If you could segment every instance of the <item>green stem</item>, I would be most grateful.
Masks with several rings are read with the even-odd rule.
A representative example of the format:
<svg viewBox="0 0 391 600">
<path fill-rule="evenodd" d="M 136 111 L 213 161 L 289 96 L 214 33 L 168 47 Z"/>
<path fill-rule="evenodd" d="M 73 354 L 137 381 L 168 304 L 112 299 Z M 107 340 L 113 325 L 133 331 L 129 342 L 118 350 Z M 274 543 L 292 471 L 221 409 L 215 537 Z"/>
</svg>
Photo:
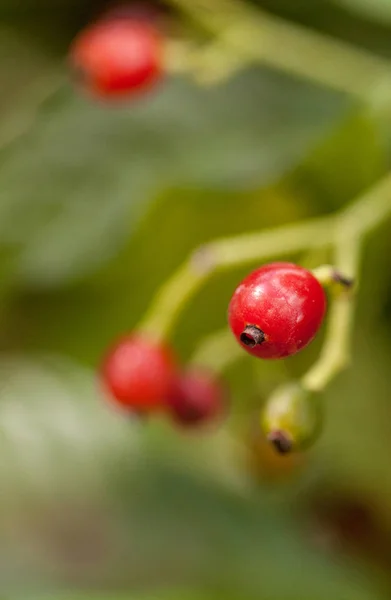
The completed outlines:
<svg viewBox="0 0 391 600">
<path fill-rule="evenodd" d="M 350 234 L 367 235 L 380 225 L 384 220 L 391 216 L 391 173 L 389 173 L 378 182 L 358 199 L 341 211 L 339 219 L 344 222 L 344 229 Z"/>
<path fill-rule="evenodd" d="M 191 259 L 186 262 L 175 272 L 173 276 L 166 281 L 158 292 L 150 308 L 141 322 L 138 329 L 147 335 L 151 339 L 159 340 L 169 337 L 171 331 L 175 324 L 177 318 L 186 304 L 206 280 L 208 275 L 208 271 L 197 268 Z"/>
<path fill-rule="evenodd" d="M 341 293 L 346 293 L 346 291 L 351 289 L 355 283 L 353 279 L 340 271 L 335 265 L 322 265 L 312 270 L 312 273 L 322 286 L 335 296 Z"/>
<path fill-rule="evenodd" d="M 181 311 L 191 298 L 214 272 L 263 260 L 277 255 L 294 254 L 309 248 L 314 248 L 327 245 L 330 238 L 330 232 L 334 223 L 333 217 L 326 217 L 313 219 L 297 224 L 283 226 L 267 231 L 219 239 L 196 250 L 192 255 L 173 275 L 162 287 L 155 298 L 153 303 L 139 327 L 143 332 L 156 339 L 162 339 L 168 337 Z"/>
<path fill-rule="evenodd" d="M 345 254 L 349 256 L 362 237 L 379 225 L 387 216 L 391 215 L 391 174 L 387 174 L 382 180 L 356 201 L 335 215 L 313 219 L 297 224 L 286 225 L 270 230 L 219 239 L 200 248 L 185 262 L 161 288 L 139 328 L 150 336 L 160 340 L 169 336 L 183 308 L 214 272 L 261 261 L 275 256 L 292 255 L 311 248 L 322 247 L 334 244 L 337 249 L 338 259 L 335 265 L 340 272 L 347 276 L 355 273 L 356 265 L 350 264 L 345 269 L 344 264 L 347 260 Z M 339 322 L 342 318 L 343 308 L 334 309 L 340 314 L 334 318 Z M 351 242 L 352 248 L 346 247 Z"/>
<path fill-rule="evenodd" d="M 216 240 L 208 246 L 215 259 L 216 266 L 221 269 L 226 269 L 265 259 L 273 256 L 294 254 L 310 248 L 315 248 L 327 245 L 330 241 L 330 231 L 334 224 L 334 217 L 327 216 L 316 219 L 310 219 L 297 224 L 291 224 L 278 227 L 274 229 Z"/>
<path fill-rule="evenodd" d="M 202 45 L 182 40 L 170 40 L 166 42 L 165 49 L 165 63 L 169 72 L 174 75 L 181 74 L 191 74 L 195 81 L 203 85 L 213 85 L 225 80 L 247 64 L 247 61 L 232 50 L 227 49 L 226 44 L 217 39 Z"/>
<path fill-rule="evenodd" d="M 163 285 L 140 327 L 144 331 L 157 338 L 167 337 L 185 305 L 213 272 L 262 260 L 277 255 L 294 254 L 306 249 L 333 245 L 335 249 L 335 268 L 345 276 L 356 281 L 363 237 L 371 232 L 391 214 L 391 172 L 352 204 L 333 216 L 278 228 L 268 231 L 217 240 L 200 249 Z M 389 62 L 345 44 L 260 12 L 234 0 L 215 0 L 212 5 L 209 0 L 170 0 L 177 6 L 217 36 L 217 44 L 226 43 L 231 52 L 234 48 L 243 57 L 263 63 L 286 72 L 364 99 L 378 101 L 382 94 L 387 95 L 391 89 L 391 71 Z M 332 298 L 325 341 L 319 359 L 305 375 L 300 383 L 309 391 L 321 391 L 342 370 L 349 364 L 355 305 L 354 296 L 347 291 Z M 217 343 L 220 348 L 225 339 L 218 334 L 195 355 L 194 360 L 214 364 L 211 358 Z M 220 370 L 237 356 L 230 351 L 215 367 Z M 331 270 L 326 267 L 318 275 L 329 280 Z"/>
<path fill-rule="evenodd" d="M 320 34 L 251 7 L 248 3 L 240 3 L 235 0 L 170 0 L 171 3 L 216 36 L 249 60 L 259 62 L 297 77 L 303 78 L 320 85 L 364 99 L 376 98 L 381 93 L 389 93 L 391 85 L 391 66 L 389 61 L 325 35 Z"/>
<path fill-rule="evenodd" d="M 310 391 L 321 391 L 343 370 L 350 364 L 352 329 L 354 321 L 355 296 L 347 292 L 334 297 L 329 311 L 326 337 L 321 354 L 318 360 L 305 375 L 302 380 L 303 387 Z M 336 268 L 354 280 L 357 280 L 360 252 L 360 237 L 355 233 L 349 233 L 343 223 L 338 229 L 335 256 Z"/>
</svg>

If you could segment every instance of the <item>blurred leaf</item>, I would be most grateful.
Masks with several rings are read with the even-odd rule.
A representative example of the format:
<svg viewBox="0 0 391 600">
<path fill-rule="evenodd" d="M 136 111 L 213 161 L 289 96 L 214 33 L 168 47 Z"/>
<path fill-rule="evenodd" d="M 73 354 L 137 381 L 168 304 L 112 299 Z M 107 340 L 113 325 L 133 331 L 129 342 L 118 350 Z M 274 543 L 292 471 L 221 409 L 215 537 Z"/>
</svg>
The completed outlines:
<svg viewBox="0 0 391 600">
<path fill-rule="evenodd" d="M 373 3 L 369 0 L 298 0 L 294 2 L 287 0 L 254 0 L 260 7 L 278 15 L 289 21 L 298 22 L 311 30 L 318 31 L 338 40 L 342 40 L 356 47 L 365 49 L 376 54 L 391 57 L 391 48 L 389 42 L 389 32 L 387 20 L 383 19 L 376 19 L 377 4 L 388 2 L 385 0 L 377 0 Z M 369 13 L 372 3 L 374 7 L 374 19 Z M 362 9 L 365 2 L 369 11 L 364 14 Z"/>
<path fill-rule="evenodd" d="M 4 354 L 0 361 L 0 522 L 0 594 L 13 600 L 65 596 L 78 600 L 320 600 L 379 600 L 390 596 L 382 590 L 378 575 L 358 563 L 350 564 L 339 550 L 332 554 L 320 549 L 293 501 L 294 490 L 279 496 L 255 490 L 244 467 L 243 447 L 228 428 L 196 434 L 179 432 L 163 419 L 146 423 L 125 417 L 106 405 L 94 373 L 73 363 L 95 364 L 112 336 L 134 326 L 155 291 L 196 245 L 218 236 L 265 228 L 339 207 L 369 185 L 385 170 L 386 156 L 374 123 L 363 112 L 343 117 L 329 136 L 330 128 L 343 114 L 349 102 L 321 90 L 259 68 L 249 71 L 217 88 L 202 89 L 184 81 L 168 82 L 152 96 L 127 106 L 107 107 L 81 97 L 60 82 L 66 73 L 57 64 L 59 49 L 92 2 L 27 0 L 22 4 L 0 0 L 0 10 L 25 15 L 19 28 L 2 28 L 3 51 L 0 68 L 4 92 L 0 101 L 0 240 L 0 307 L 4 309 L 0 347 L 52 351 L 72 358 Z M 390 519 L 389 365 L 391 349 L 382 310 L 389 293 L 390 239 L 378 238 L 365 267 L 355 334 L 353 367 L 327 392 L 327 421 L 324 435 L 314 450 L 315 486 L 344 486 L 356 491 L 365 490 Z M 243 269 L 214 278 L 187 308 L 175 332 L 174 345 L 185 360 L 203 335 L 223 324 L 230 294 Z M 259 390 L 250 357 L 229 372 L 234 415 L 244 413 L 280 375 L 271 369 Z M 319 24 L 324 16 L 306 1 L 300 5 Z M 15 271 L 18 296 L 11 305 Z M 308 362 L 314 354 L 315 344 L 302 357 Z M 52 18 L 58 24 L 45 33 Z"/>
<path fill-rule="evenodd" d="M 244 483 L 232 475 L 237 468 L 227 452 L 231 444 L 226 436 L 214 435 L 188 441 L 182 452 L 177 452 L 183 441 L 170 427 L 150 427 L 109 408 L 91 374 L 66 361 L 51 357 L 31 358 L 14 356 L 0 361 L 0 444 L 1 448 L 0 475 L 4 486 L 0 501 L 2 540 L 0 544 L 0 566 L 2 577 L 2 589 L 21 587 L 17 573 L 20 569 L 25 573 L 27 589 L 33 590 L 36 585 L 46 585 L 53 579 L 71 582 L 86 582 L 105 581 L 108 586 L 128 579 L 129 543 L 122 533 L 123 528 L 116 507 L 121 501 L 117 494 L 127 480 L 138 509 L 139 517 L 130 512 L 129 517 L 139 536 L 138 541 L 142 558 L 133 557 L 135 563 L 129 578 L 136 580 L 148 556 L 149 546 L 159 534 L 154 530 L 148 534 L 148 510 L 157 511 L 143 501 L 137 505 L 143 479 L 163 460 L 184 465 L 217 484 L 226 481 L 229 489 Z M 212 453 L 216 460 L 206 459 Z M 161 503 L 157 496 L 152 503 Z M 157 562 L 154 568 L 159 572 Z"/>
<path fill-rule="evenodd" d="M 2 51 L 0 55 L 0 83 L 2 90 L 0 101 L 0 151 L 26 131 L 33 124 L 36 111 L 43 100 L 58 88 L 60 77 L 58 70 L 58 61 L 40 46 L 39 42 L 35 40 L 27 33 L 16 27 L 2 24 L 0 28 L 0 34 L 2 42 Z"/>
<path fill-rule="evenodd" d="M 220 235 L 237 233 L 300 218 L 309 212 L 308 204 L 285 187 L 277 185 L 269 188 L 247 191 L 227 191 L 180 188 L 161 195 L 141 222 L 131 239 L 108 265 L 83 284 L 68 290 L 26 292 L 13 306 L 8 316 L 7 329 L 3 334 L 6 343 L 14 347 L 43 348 L 65 353 L 93 365 L 99 360 L 102 351 L 114 336 L 134 326 L 145 310 L 157 288 L 199 244 Z M 225 311 L 230 293 L 239 275 L 235 271 L 222 279 L 215 277 L 187 309 L 181 322 L 182 330 L 174 336 L 182 354 L 192 352 L 199 338 L 225 324 Z"/>
<path fill-rule="evenodd" d="M 92 497 L 102 481 L 102 468 L 110 458 L 106 453 L 110 446 L 112 452 L 122 452 L 125 441 L 134 446 L 139 430 L 137 423 L 126 423 L 112 413 L 101 399 L 97 388 L 88 372 L 75 369 L 72 364 L 49 357 L 40 361 L 19 357 L 1 359 L 0 368 L 0 408 L 1 452 L 0 471 L 2 480 L 7 482 L 1 500 L 6 506 L 11 498 L 28 495 L 30 501 L 36 494 L 50 495 L 52 488 L 54 480 L 69 494 L 71 488 L 82 486 Z M 81 401 L 75 402 L 79 396 Z"/>
<path fill-rule="evenodd" d="M 293 172 L 288 178 L 292 186 L 303 186 L 306 194 L 321 198 L 327 207 L 331 209 L 339 208 L 348 201 L 352 200 L 380 178 L 385 172 L 387 165 L 387 158 L 386 149 L 378 125 L 367 111 L 361 109 L 352 112 L 343 118 L 333 130 L 318 146 Z"/>
<path fill-rule="evenodd" d="M 389 0 L 334 0 L 335 3 L 346 7 L 353 12 L 367 18 L 376 20 L 383 24 L 386 22 L 391 24 L 391 4 Z"/>
<path fill-rule="evenodd" d="M 0 474 L 3 482 L 7 481 L 0 503 L 4 509 L 12 509 L 14 498 L 27 498 L 32 505 L 56 498 L 60 492 L 71 498 L 74 493 L 91 501 L 110 490 L 105 490 L 107 481 L 118 474 L 118 467 L 126 465 L 126 474 L 147 458 L 172 460 L 187 467 L 192 464 L 192 470 L 227 486 L 242 489 L 247 483 L 232 455 L 239 452 L 237 442 L 223 430 L 198 436 L 184 436 L 163 419 L 146 423 L 118 410 L 107 401 L 94 374 L 77 366 L 70 361 L 53 356 L 28 357 L 3 357 L 0 362 L 0 413 L 1 449 Z M 183 443 L 183 450 L 179 455 L 177 450 Z"/>
<path fill-rule="evenodd" d="M 9 332 L 5 339 L 14 347 L 48 348 L 57 352 L 64 352 L 91 365 L 98 360 L 103 349 L 113 336 L 133 327 L 144 311 L 158 287 L 195 247 L 220 235 L 230 235 L 263 228 L 313 215 L 326 207 L 339 206 L 363 190 L 380 175 L 384 168 L 385 159 L 375 126 L 364 112 L 355 113 L 351 115 L 295 169 L 283 179 L 282 183 L 261 189 L 232 191 L 180 188 L 161 195 L 141 221 L 133 236 L 111 262 L 86 283 L 68 291 L 43 292 L 23 295 L 9 316 Z M 187 355 L 194 350 L 198 339 L 225 324 L 225 312 L 231 291 L 242 275 L 247 271 L 248 267 L 214 277 L 188 306 L 175 334 L 175 341 L 182 355 Z M 304 355 L 312 357 L 312 349 Z"/>
<path fill-rule="evenodd" d="M 2 540 L 0 546 L 3 592 L 10 593 L 28 589 L 30 593 L 61 588 L 115 590 L 203 585 L 207 589 L 228 590 L 233 598 L 273 598 L 284 600 L 327 600 L 331 597 L 359 600 L 379 598 L 365 572 L 358 574 L 341 559 L 338 565 L 311 549 L 299 533 L 298 521 L 264 498 L 254 498 L 249 489 L 228 487 L 221 478 L 205 476 L 208 460 L 216 454 L 214 436 L 177 436 L 167 428 L 146 428 L 140 423 L 129 423 L 102 405 L 89 375 L 68 363 L 48 358 L 41 361 L 16 358 L 3 360 L 0 367 L 2 385 L 0 411 L 1 439 L 0 469 L 2 483 L 1 510 Z M 221 445 L 219 460 L 232 462 L 227 445 Z M 204 458 L 198 451 L 203 446 L 211 448 Z M 193 470 L 197 456 L 199 466 Z"/>
<path fill-rule="evenodd" d="M 148 100 L 127 107 L 103 107 L 74 95 L 65 89 L 43 105 L 32 127 L 3 155 L 0 170 L 0 186 L 4 193 L 0 209 L 0 234 L 10 241 L 24 243 L 19 272 L 21 282 L 31 286 L 52 285 L 77 278 L 93 270 L 119 249 L 132 230 L 145 204 L 159 191 L 173 185 L 205 185 L 253 187 L 274 179 L 291 166 L 340 113 L 343 102 L 332 95 L 274 74 L 259 70 L 246 73 L 219 87 L 204 90 L 179 80 L 167 85 Z"/>
</svg>

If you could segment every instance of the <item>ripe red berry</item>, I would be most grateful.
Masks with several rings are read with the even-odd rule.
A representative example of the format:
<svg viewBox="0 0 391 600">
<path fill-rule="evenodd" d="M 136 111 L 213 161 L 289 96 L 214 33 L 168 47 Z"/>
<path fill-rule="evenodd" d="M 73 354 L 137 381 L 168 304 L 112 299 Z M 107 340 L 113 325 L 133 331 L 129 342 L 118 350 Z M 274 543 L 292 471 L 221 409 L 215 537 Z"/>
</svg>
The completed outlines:
<svg viewBox="0 0 391 600">
<path fill-rule="evenodd" d="M 102 372 L 103 383 L 112 396 L 120 405 L 138 412 L 148 412 L 164 405 L 164 401 L 172 387 L 176 376 L 176 365 L 171 351 L 163 345 L 153 343 L 138 335 L 134 334 L 120 340 L 111 350 L 103 363 Z"/>
<path fill-rule="evenodd" d="M 316 278 L 307 270 L 292 263 L 273 263 L 259 268 L 246 277 L 236 289 L 230 302 L 228 314 L 229 323 L 233 333 L 243 348 L 253 355 L 265 359 L 278 359 L 293 355 L 311 342 L 319 329 L 323 320 L 326 308 L 326 298 L 324 290 Z"/>
<path fill-rule="evenodd" d="M 167 405 L 175 421 L 181 425 L 190 426 L 199 425 L 214 420 L 223 413 L 226 402 L 226 390 L 219 380 L 211 373 L 198 369 L 191 369 L 179 375 L 167 399 Z"/>
<path fill-rule="evenodd" d="M 80 33 L 74 41 L 70 51 L 70 61 L 73 68 L 78 75 L 84 87 L 90 92 L 100 97 L 122 97 L 150 87 L 160 78 L 162 69 L 162 41 L 159 34 L 155 28 L 140 20 L 110 19 L 92 25 Z"/>
</svg>

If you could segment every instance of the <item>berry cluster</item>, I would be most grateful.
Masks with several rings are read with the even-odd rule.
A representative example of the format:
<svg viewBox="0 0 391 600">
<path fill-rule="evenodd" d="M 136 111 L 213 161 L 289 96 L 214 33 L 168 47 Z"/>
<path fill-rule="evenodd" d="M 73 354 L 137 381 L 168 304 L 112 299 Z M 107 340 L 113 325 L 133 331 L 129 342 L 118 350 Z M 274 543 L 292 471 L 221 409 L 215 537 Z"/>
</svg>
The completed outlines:
<svg viewBox="0 0 391 600">
<path fill-rule="evenodd" d="M 145 415 L 157 411 L 166 410 L 176 423 L 185 426 L 194 426 L 211 421 L 222 415 L 226 404 L 227 393 L 224 386 L 212 372 L 193 367 L 184 370 L 179 367 L 172 351 L 161 342 L 153 341 L 141 333 L 134 333 L 119 341 L 109 352 L 103 364 L 102 374 L 105 386 L 117 403 L 128 410 Z M 228 316 L 231 329 L 240 344 L 246 351 L 259 358 L 280 359 L 294 354 L 309 344 L 321 325 L 326 309 L 326 298 L 322 286 L 312 273 L 292 263 L 273 263 L 257 269 L 241 282 L 234 293 L 229 306 Z M 280 453 L 290 450 L 291 442 L 288 433 L 280 429 L 284 423 L 290 423 L 290 431 L 295 428 L 295 422 L 281 410 L 282 402 L 277 398 L 278 405 L 271 416 L 274 426 L 273 435 L 270 439 Z"/>
<path fill-rule="evenodd" d="M 313 340 L 322 324 L 326 310 L 326 297 L 322 285 L 328 285 L 332 298 L 330 325 L 319 359 L 299 382 L 280 387 L 268 401 L 261 418 L 262 427 L 272 445 L 282 454 L 306 447 L 318 427 L 317 396 L 348 363 L 353 307 L 351 290 L 357 270 L 361 238 L 382 222 L 390 207 L 387 193 L 390 183 L 387 176 L 373 195 L 364 196 L 346 210 L 310 223 L 275 230 L 269 239 L 274 241 L 265 253 L 262 244 L 259 253 L 253 235 L 231 240 L 238 250 L 225 254 L 227 240 L 216 241 L 217 252 L 212 269 L 240 266 L 253 259 L 273 255 L 276 247 L 294 253 L 320 247 L 337 250 L 338 262 L 345 275 L 326 265 L 314 273 L 292 263 L 272 263 L 258 268 L 242 281 L 233 294 L 228 311 L 229 326 L 240 346 L 248 353 L 260 359 L 284 359 L 302 350 Z M 238 61 L 220 61 L 219 44 L 211 43 L 212 53 L 200 49 L 201 69 L 197 50 L 182 40 L 169 40 L 162 33 L 162 11 L 150 5 L 128 3 L 124 0 L 125 4 L 109 8 L 75 37 L 69 52 L 69 64 L 80 87 L 96 98 L 106 101 L 131 98 L 154 87 L 167 70 L 186 71 L 196 76 L 208 74 L 207 80 L 215 81 L 237 67 L 246 65 L 245 55 L 264 61 L 262 48 L 253 52 L 252 40 L 243 35 L 242 46 L 250 51 L 242 53 Z M 223 412 L 226 392 L 215 374 L 225 368 L 220 366 L 207 371 L 191 368 L 181 369 L 171 351 L 160 341 L 151 339 L 142 326 L 138 331 L 119 341 L 106 358 L 103 368 L 103 377 L 106 388 L 118 404 L 138 413 L 149 413 L 165 408 L 177 423 L 190 426 L 209 421 Z M 159 340 L 165 340 L 180 308 L 206 278 L 204 272 L 195 276 L 188 264 L 168 284 L 153 310 L 153 323 L 160 325 Z M 181 8 L 208 30 L 208 17 L 218 17 L 220 10 L 200 5 L 193 14 L 191 2 L 185 2 Z M 301 70 L 297 60 L 296 74 L 319 81 L 319 77 L 309 69 Z M 342 80 L 331 80 L 329 71 L 325 79 L 338 90 Z M 320 40 L 319 46 L 324 50 L 329 43 L 331 54 L 336 50 L 329 41 Z M 329 235 L 330 223 L 340 232 L 335 238 Z M 292 244 L 284 247 L 284 235 L 287 230 Z M 275 24 L 266 20 L 267 27 L 274 31 Z M 243 7 L 244 22 L 251 20 Z M 275 66 L 282 68 L 280 59 Z M 217 57 L 216 63 L 207 59 Z"/>
<path fill-rule="evenodd" d="M 117 342 L 104 361 L 102 372 L 105 387 L 119 405 L 139 414 L 148 414 L 165 409 L 175 422 L 187 426 L 195 426 L 215 419 L 224 412 L 226 390 L 213 372 L 192 368 L 184 370 L 179 367 L 172 351 L 161 342 L 154 340 L 142 332 L 129 335 Z M 228 317 L 230 328 L 241 346 L 252 355 L 264 359 L 280 359 L 293 355 L 308 345 L 316 334 L 323 320 L 326 308 L 325 294 L 319 281 L 307 270 L 291 263 L 272 263 L 256 270 L 243 280 L 234 293 L 229 306 Z M 99 19 L 79 33 L 70 48 L 70 64 L 82 87 L 96 97 L 107 100 L 128 98 L 155 85 L 163 73 L 163 38 L 157 26 L 159 19 L 143 6 L 125 5 L 106 11 Z M 280 453 L 289 451 L 295 442 L 292 430 L 296 427 L 295 416 L 290 413 L 290 402 L 282 402 L 286 395 L 284 391 L 271 405 L 271 413 L 267 415 L 266 423 L 274 423 L 269 439 Z M 297 402 L 301 401 L 300 389 Z"/>
<path fill-rule="evenodd" d="M 139 414 L 145 415 L 164 410 L 170 414 L 174 421 L 184 426 L 197 426 L 216 418 L 222 413 L 225 402 L 225 391 L 222 385 L 211 372 L 197 368 L 180 369 L 171 350 L 162 344 L 150 341 L 140 334 L 133 334 L 120 340 L 109 352 L 103 363 L 102 374 L 105 387 L 118 404 L 123 408 Z"/>
</svg>

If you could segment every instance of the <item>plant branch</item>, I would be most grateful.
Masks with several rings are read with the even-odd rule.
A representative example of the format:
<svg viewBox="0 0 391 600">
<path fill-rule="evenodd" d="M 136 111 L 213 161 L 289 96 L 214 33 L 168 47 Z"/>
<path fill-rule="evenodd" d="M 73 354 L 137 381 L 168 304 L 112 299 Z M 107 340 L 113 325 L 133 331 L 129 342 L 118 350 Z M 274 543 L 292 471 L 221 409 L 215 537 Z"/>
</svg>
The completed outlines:
<svg viewBox="0 0 391 600">
<path fill-rule="evenodd" d="M 329 311 L 328 322 L 325 341 L 319 358 L 302 379 L 303 387 L 310 391 L 321 391 L 343 370 L 349 365 L 351 356 L 351 344 L 355 305 L 355 295 L 346 290 L 333 297 L 331 307 Z M 343 220 L 338 228 L 335 253 L 335 264 L 338 270 L 356 282 L 358 274 L 360 253 L 360 237 L 354 232 L 352 233 L 346 230 Z"/>
<path fill-rule="evenodd" d="M 330 231 L 334 222 L 334 217 L 325 216 L 317 219 L 313 219 L 297 224 L 286 225 L 270 230 L 218 239 L 196 250 L 190 257 L 161 288 L 148 312 L 139 327 L 144 332 L 157 339 L 168 337 L 182 309 L 191 298 L 214 272 L 263 260 L 274 256 L 294 254 L 309 248 L 314 248 L 327 245 L 330 240 Z"/>
<path fill-rule="evenodd" d="M 334 215 L 283 226 L 270 230 L 218 239 L 199 248 L 190 257 L 161 288 L 145 317 L 139 327 L 149 335 L 161 339 L 169 336 L 182 309 L 212 274 L 218 271 L 246 265 L 276 256 L 291 255 L 307 249 L 335 245 L 337 254 L 336 268 L 346 276 L 355 273 L 357 264 L 349 263 L 345 269 L 343 264 L 348 261 L 347 256 L 353 252 L 352 256 L 359 253 L 355 246 L 362 244 L 361 238 L 375 229 L 387 216 L 391 215 L 391 174 L 387 174 L 383 179 L 349 206 Z M 343 308 L 339 307 L 332 310 L 338 311 L 338 317 L 331 317 L 331 322 L 335 318 L 338 322 L 342 317 Z"/>
<path fill-rule="evenodd" d="M 347 277 L 356 275 L 358 258 L 362 238 L 391 214 L 391 174 L 388 174 L 377 184 L 352 204 L 334 215 L 313 219 L 296 224 L 286 225 L 270 230 L 218 239 L 196 250 L 190 257 L 159 290 L 148 312 L 138 328 L 159 340 L 169 336 L 183 308 L 213 273 L 277 256 L 292 255 L 311 248 L 332 246 L 336 248 L 336 268 Z M 346 302 L 345 297 L 341 297 L 341 302 L 332 307 L 330 318 L 330 334 L 327 339 L 323 355 L 330 356 L 336 349 L 327 340 L 336 337 L 335 345 L 341 348 L 345 343 L 342 338 L 350 331 L 351 308 L 352 301 Z M 312 386 L 313 375 L 307 375 Z M 323 357 L 323 364 L 328 361 Z"/>
<path fill-rule="evenodd" d="M 170 0 L 171 4 L 195 21 L 226 44 L 228 48 L 234 49 L 249 61 L 255 61 L 323 86 L 364 99 L 378 101 L 384 93 L 389 97 L 391 89 L 391 63 L 387 60 L 328 36 L 311 31 L 304 27 L 265 13 L 245 3 L 240 3 L 236 0 Z"/>
<path fill-rule="evenodd" d="M 359 198 L 340 212 L 339 218 L 343 223 L 343 227 L 349 236 L 354 234 L 364 236 L 370 233 L 391 215 L 391 173 L 389 173 L 378 182 Z"/>
</svg>

